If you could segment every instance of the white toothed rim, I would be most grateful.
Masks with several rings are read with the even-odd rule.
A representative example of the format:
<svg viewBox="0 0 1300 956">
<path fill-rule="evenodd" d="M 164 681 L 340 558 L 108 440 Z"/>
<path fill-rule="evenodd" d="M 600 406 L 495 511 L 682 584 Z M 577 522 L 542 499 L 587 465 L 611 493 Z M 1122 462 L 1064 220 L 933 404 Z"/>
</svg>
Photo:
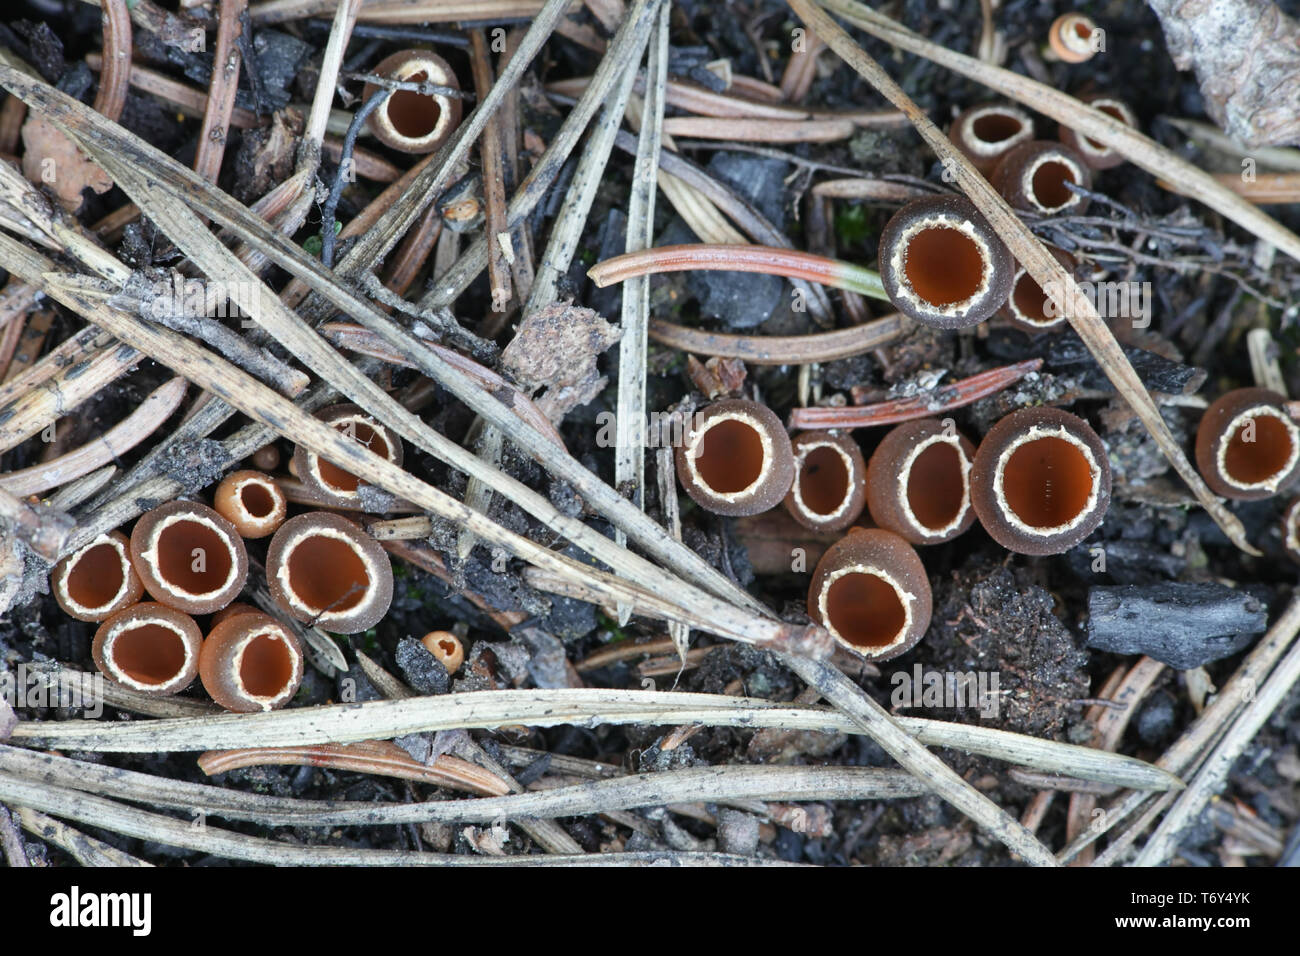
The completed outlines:
<svg viewBox="0 0 1300 956">
<path fill-rule="evenodd" d="M 298 615 L 311 620 L 315 625 L 328 630 L 330 624 L 354 614 L 364 605 L 376 582 L 382 579 L 379 570 L 364 549 L 358 547 L 357 542 L 346 534 L 330 527 L 304 525 L 294 531 L 284 543 L 280 565 L 274 572 L 285 600 Z M 315 537 L 329 538 L 345 543 L 360 560 L 365 568 L 370 584 L 369 590 L 348 609 L 340 611 L 330 611 L 310 605 L 301 599 L 291 585 L 290 567 L 294 552 L 306 539 Z"/>
<path fill-rule="evenodd" d="M 245 699 L 255 703 L 264 711 L 276 709 L 293 696 L 301 678 L 303 663 L 302 656 L 296 652 L 279 625 L 272 625 L 255 630 L 240 639 L 234 653 L 230 655 L 226 670 L 229 686 L 238 688 Z M 258 638 L 271 638 L 282 645 L 291 664 L 291 672 L 283 688 L 278 694 L 270 696 L 255 695 L 248 691 L 241 677 L 243 658 L 249 646 Z"/>
<path fill-rule="evenodd" d="M 287 511 L 286 502 L 282 493 L 270 479 L 256 476 L 249 476 L 234 482 L 232 499 L 244 523 L 255 526 L 259 530 L 271 531 L 279 520 L 283 519 Z M 251 485 L 262 489 L 272 498 L 272 508 L 266 515 L 258 516 L 250 512 L 242 497 L 243 490 Z"/>
<path fill-rule="evenodd" d="M 1108 98 L 1101 98 L 1092 101 L 1086 105 L 1103 112 L 1109 117 L 1123 123 L 1128 126 L 1135 128 L 1137 124 L 1136 118 L 1129 107 L 1120 101 Z M 1075 147 L 1080 153 L 1098 160 L 1107 159 L 1115 155 L 1115 150 L 1108 146 L 1096 147 L 1089 138 L 1076 131 L 1075 140 Z M 1122 119 L 1113 116 L 1105 109 L 1110 109 L 1121 114 Z"/>
<path fill-rule="evenodd" d="M 421 137 L 410 137 L 398 131 L 389 114 L 391 96 L 371 115 L 375 122 L 382 127 L 385 135 L 402 144 L 406 149 L 419 150 L 437 142 L 449 134 L 454 117 L 450 99 L 442 94 L 425 97 L 434 101 L 439 113 L 432 130 Z M 442 64 L 430 59 L 412 57 L 401 64 L 396 80 L 404 82 L 421 73 L 425 74 L 426 82 L 434 85 L 453 86 Z"/>
<path fill-rule="evenodd" d="M 1090 447 L 1067 429 L 1060 426 L 1033 425 L 1023 433 L 1017 436 L 1004 448 L 995 465 L 993 488 L 995 500 L 1004 519 L 1020 533 L 1034 537 L 1049 538 L 1072 530 L 1080 526 L 1096 509 L 1100 493 L 1101 471 Z M 1056 438 L 1067 442 L 1081 452 L 1088 466 L 1091 480 L 1089 495 L 1084 505 L 1071 521 L 1056 526 L 1037 527 L 1026 524 L 1011 507 L 1004 493 L 1004 471 L 1012 455 L 1022 446 L 1044 438 Z"/>
<path fill-rule="evenodd" d="M 914 311 L 951 318 L 960 317 L 975 303 L 988 294 L 992 275 L 992 253 L 986 241 L 972 223 L 967 220 L 945 215 L 929 215 L 908 224 L 903 230 L 890 255 L 891 268 L 897 279 L 897 295 L 911 306 Z M 949 229 L 957 231 L 976 245 L 982 262 L 981 278 L 976 290 L 966 299 L 940 306 L 932 304 L 914 291 L 906 272 L 907 252 L 912 240 L 921 233 L 931 229 Z"/>
<path fill-rule="evenodd" d="M 1097 29 L 1090 19 L 1080 14 L 1070 14 L 1063 18 L 1058 31 L 1058 36 L 1064 48 L 1077 55 L 1091 57 L 1094 52 L 1092 45 L 1092 37 Z M 1089 35 L 1085 39 L 1078 31 L 1079 26 L 1085 26 L 1089 28 Z"/>
<path fill-rule="evenodd" d="M 833 442 L 804 443 L 799 447 L 792 490 L 794 500 L 802 514 L 811 522 L 820 524 L 834 522 L 848 512 L 853 498 L 853 485 L 854 469 L 852 460 L 844 450 Z M 823 514 L 812 510 L 803 499 L 801 487 L 801 479 L 803 464 L 810 453 L 822 448 L 830 448 L 838 455 L 843 464 L 847 478 L 846 493 L 837 508 L 832 512 Z"/>
<path fill-rule="evenodd" d="M 193 601 L 208 600 L 219 596 L 236 582 L 238 573 L 238 554 L 228 538 L 227 533 L 206 515 L 195 513 L 173 513 L 164 517 L 149 531 L 145 548 L 140 555 L 152 569 L 160 587 L 171 595 Z M 169 527 L 179 523 L 195 523 L 208 528 L 225 544 L 229 559 L 229 568 L 226 578 L 219 587 L 205 592 L 191 592 L 173 585 L 164 575 L 159 558 L 158 547 L 161 536 Z"/>
<path fill-rule="evenodd" d="M 971 152 L 983 157 L 997 156 L 1013 147 L 1032 138 L 1032 122 L 1028 116 L 1016 110 L 994 105 L 975 110 L 963 118 L 958 134 L 963 143 Z M 1020 130 L 1011 136 L 999 141 L 986 141 L 976 134 L 974 128 L 976 121 L 991 115 L 1012 118 L 1021 124 Z"/>
<path fill-rule="evenodd" d="M 971 507 L 969 474 L 972 464 L 964 452 L 957 437 L 940 433 L 926 438 L 910 451 L 900 465 L 896 490 L 901 508 L 910 525 L 920 534 L 928 538 L 939 538 L 949 534 L 960 527 Z M 911 509 L 907 488 L 911 470 L 919 456 L 928 448 L 938 443 L 951 444 L 957 455 L 961 476 L 962 493 L 960 506 L 954 519 L 938 529 L 931 528 L 923 524 Z"/>
<path fill-rule="evenodd" d="M 355 428 L 351 436 L 347 434 L 347 425 L 363 425 L 371 430 L 379 441 L 383 443 L 385 450 L 384 458 L 390 462 L 394 461 L 393 443 L 385 429 L 372 419 L 363 415 L 352 414 L 329 420 L 327 423 L 359 444 L 364 444 L 354 437 Z M 328 493 L 341 499 L 356 500 L 360 498 L 360 481 L 356 490 L 349 491 L 340 488 L 323 477 L 320 467 L 321 459 L 316 452 L 307 451 L 306 456 L 307 467 L 311 480 Z M 342 470 L 347 471 L 345 466 L 334 465 Z M 376 450 L 370 445 L 363 445 L 372 451 Z"/>
<path fill-rule="evenodd" d="M 826 577 L 818 597 L 818 611 L 823 625 L 833 638 L 858 654 L 870 657 L 877 657 L 904 643 L 912 627 L 914 618 L 913 605 L 917 599 L 915 595 L 905 589 L 893 575 L 878 566 L 867 564 L 854 564 L 836 570 Z M 842 577 L 859 574 L 877 577 L 889 585 L 898 597 L 904 609 L 904 622 L 888 645 L 866 647 L 849 641 L 836 629 L 830 619 L 827 608 L 829 595 L 832 585 Z"/>
<path fill-rule="evenodd" d="M 1231 487 L 1244 491 L 1277 491 L 1281 483 L 1291 472 L 1300 458 L 1300 432 L 1293 421 L 1284 412 L 1267 405 L 1251 407 L 1235 416 L 1219 437 L 1216 448 L 1216 467 L 1221 478 Z M 1262 481 L 1251 483 L 1241 482 L 1232 477 L 1226 467 L 1226 456 L 1231 439 L 1247 420 L 1252 420 L 1262 416 L 1271 416 L 1282 423 L 1288 435 L 1290 451 L 1284 466 Z"/>
<path fill-rule="evenodd" d="M 182 630 L 164 617 L 134 617 L 128 621 L 116 621 L 110 625 L 102 647 L 102 656 L 115 681 L 135 690 L 155 693 L 169 691 L 183 680 L 196 666 L 194 651 Z M 161 627 L 174 634 L 184 649 L 184 659 L 182 665 L 170 680 L 159 683 L 140 682 L 131 677 L 118 665 L 115 655 L 115 644 L 124 633 L 151 625 Z"/>
<path fill-rule="evenodd" d="M 1072 172 L 1075 186 L 1081 186 L 1084 179 L 1084 173 L 1077 163 L 1067 156 L 1055 150 L 1049 150 L 1036 157 L 1026 167 L 1022 174 L 1021 181 L 1022 191 L 1029 201 L 1040 211 L 1046 213 L 1056 213 L 1064 211 L 1080 203 L 1082 198 L 1073 192 L 1067 201 L 1057 206 L 1046 206 L 1038 200 L 1033 185 L 1034 176 L 1042 166 L 1053 163 L 1063 165 Z"/>
<path fill-rule="evenodd" d="M 108 534 L 103 533 L 75 552 L 59 572 L 55 587 L 64 599 L 67 607 L 77 614 L 88 616 L 96 615 L 113 606 L 125 597 L 129 590 L 130 581 L 128 572 L 131 567 L 129 556 L 122 543 Z M 122 563 L 122 581 L 117 591 L 110 600 L 96 607 L 89 607 L 74 599 L 68 586 L 68 580 L 79 561 L 93 548 L 106 544 L 112 547 Z"/>
<path fill-rule="evenodd" d="M 751 496 L 770 473 L 775 452 L 771 437 L 762 423 L 756 418 L 741 411 L 729 411 L 709 417 L 701 428 L 692 430 L 686 456 L 687 470 L 694 482 L 711 496 L 719 501 L 732 502 Z M 757 433 L 762 447 L 763 459 L 757 477 L 748 485 L 737 492 L 718 492 L 699 474 L 697 461 L 702 449 L 703 439 L 712 428 L 727 421 L 738 421 Z"/>
<path fill-rule="evenodd" d="M 1059 316 L 1044 321 L 1025 315 L 1016 302 L 1016 290 L 1021 279 L 1027 277 L 1029 273 L 1021 267 L 1016 273 L 1012 285 L 1012 291 L 1007 300 L 1008 307 L 1019 320 L 1038 329 L 1046 329 L 1053 328 L 1066 322 L 1066 316 L 1063 311 Z"/>
</svg>

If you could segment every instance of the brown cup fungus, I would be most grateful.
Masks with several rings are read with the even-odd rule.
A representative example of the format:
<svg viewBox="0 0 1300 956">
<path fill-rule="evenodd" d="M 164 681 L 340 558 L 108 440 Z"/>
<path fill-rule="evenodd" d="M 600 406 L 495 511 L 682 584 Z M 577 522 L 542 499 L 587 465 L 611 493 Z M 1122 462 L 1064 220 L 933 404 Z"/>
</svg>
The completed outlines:
<svg viewBox="0 0 1300 956">
<path fill-rule="evenodd" d="M 1033 277 L 1022 267 L 1018 267 L 1013 282 L 1011 292 L 1003 306 L 1000 313 L 1018 328 L 1031 334 L 1063 331 L 1069 324 L 1066 311 L 1051 299 Z M 1046 246 L 1048 251 L 1073 278 L 1079 261 L 1068 252 L 1053 246 Z"/>
<path fill-rule="evenodd" d="M 353 474 L 321 457 L 300 444 L 295 449 L 290 469 L 303 483 L 323 497 L 325 502 L 343 507 L 360 507 L 363 503 L 360 488 L 363 483 Z M 404 457 L 404 451 L 400 437 L 368 415 L 356 405 L 340 404 L 320 410 L 316 416 L 346 436 L 364 445 L 376 454 L 401 467 Z"/>
<path fill-rule="evenodd" d="M 1071 12 L 1060 16 L 1049 27 L 1049 47 L 1058 59 L 1066 63 L 1077 64 L 1091 59 L 1101 47 L 1093 39 L 1098 36 L 1098 29 L 1093 21 L 1085 15 Z"/>
<path fill-rule="evenodd" d="M 808 594 L 807 613 L 841 645 L 856 654 L 875 660 L 886 660 L 902 654 L 918 643 L 928 627 L 932 608 L 931 588 L 923 565 L 915 550 L 899 536 L 886 530 L 854 528 L 843 538 L 830 547 L 816 566 Z"/>
<path fill-rule="evenodd" d="M 114 531 L 100 535 L 59 561 L 51 572 L 51 589 L 58 604 L 67 614 L 81 621 L 99 622 L 139 601 L 143 594 L 143 585 L 131 562 L 128 539 L 120 532 Z"/>
<path fill-rule="evenodd" d="M 1109 505 L 1111 478 L 1106 451 L 1099 437 L 1084 420 L 1053 407 L 1025 408 L 1005 416 L 990 429 L 976 453 L 971 472 L 972 505 L 989 536 L 1012 552 L 1033 555 L 1062 553 L 1084 539 L 1103 521 Z"/>
<path fill-rule="evenodd" d="M 1115 150 L 1078 133 L 1074 130 L 1062 125 L 1057 133 L 1060 141 L 1077 152 L 1091 169 L 1099 171 L 1120 165 L 1125 162 L 1125 157 Z M 1085 103 L 1132 128 L 1137 129 L 1136 117 L 1129 106 L 1122 101 L 1110 96 L 1096 95 L 1082 99 Z"/>
<path fill-rule="evenodd" d="M 683 487 L 694 501 L 708 511 L 727 516 L 754 515 L 770 509 L 780 503 L 791 487 L 794 476 L 794 457 L 790 440 L 781 422 L 769 408 L 755 402 L 737 399 L 728 399 L 708 405 L 694 415 L 682 444 L 677 447 L 675 457 L 677 473 Z"/>
<path fill-rule="evenodd" d="M 269 476 L 259 471 L 241 470 L 228 475 L 218 486 L 214 496 L 214 509 L 229 521 L 244 538 L 257 539 L 271 535 L 283 523 L 287 514 L 287 500 L 278 483 Z"/>
<path fill-rule="evenodd" d="M 154 599 L 190 614 L 209 614 L 228 605 L 243 588 L 247 574 L 247 556 L 242 539 L 233 525 L 213 509 L 196 502 L 175 500 L 152 509 L 138 519 L 130 539 L 132 562 L 146 589 Z"/>
<path fill-rule="evenodd" d="M 949 130 L 949 138 L 982 174 L 987 176 L 1005 153 L 1015 146 L 1033 139 L 1034 132 L 1032 119 L 1024 110 L 1012 105 L 989 104 L 966 110 L 954 120 Z"/>
<path fill-rule="evenodd" d="M 453 632 L 440 630 L 430 632 L 421 638 L 421 642 L 426 649 L 443 664 L 448 674 L 453 674 L 460 668 L 464 661 L 464 649 L 461 641 Z"/>
<path fill-rule="evenodd" d="M 189 615 L 160 603 L 143 602 L 118 612 L 103 622 L 97 630 L 92 643 L 92 656 L 97 669 L 108 678 L 130 689 L 152 696 L 166 696 L 178 693 L 190 685 L 198 673 L 202 636 L 197 625 Z"/>
<path fill-rule="evenodd" d="M 391 604 L 393 581 L 390 559 L 375 539 L 347 519 L 327 512 L 310 512 L 288 520 L 273 536 L 267 553 L 266 572 L 273 599 L 295 619 L 338 633 L 353 633 L 369 629 L 381 620 Z"/>
<path fill-rule="evenodd" d="M 400 90 L 395 91 L 368 116 L 368 124 L 377 139 L 389 147 L 406 153 L 423 154 L 434 152 L 442 146 L 459 125 L 462 113 L 461 99 L 440 93 L 431 96 L 415 90 Z M 387 57 L 374 67 L 373 74 L 403 82 L 431 84 L 459 90 L 459 82 L 454 72 L 444 59 L 431 51 L 409 49 L 397 52 Z M 381 88 L 368 82 L 363 89 L 363 103 Z"/>
<path fill-rule="evenodd" d="M 1033 141 L 1016 147 L 1004 155 L 990 177 L 991 184 L 1014 209 L 1049 214 L 1080 214 L 1089 204 L 1088 198 L 1072 191 L 1067 185 L 1075 185 L 1087 189 L 1091 187 L 1091 172 L 1081 156 L 1074 150 L 1064 144 L 1048 141 Z"/>
<path fill-rule="evenodd" d="M 838 531 L 848 527 L 861 515 L 865 502 L 866 463 L 856 442 L 847 434 L 813 430 L 796 436 L 791 442 L 794 456 L 794 479 L 784 502 L 786 510 L 801 525 L 814 530 Z"/>
<path fill-rule="evenodd" d="M 213 627 L 203 644 L 198 664 L 200 678 L 205 689 L 218 705 L 230 711 L 246 713 L 272 710 L 284 706 L 293 698 L 303 678 L 303 651 L 299 638 L 269 615 L 254 611 L 228 617 Z"/>
<path fill-rule="evenodd" d="M 886 295 L 899 311 L 930 327 L 942 329 L 966 328 L 988 318 L 1002 305 L 1010 291 L 1015 260 L 970 200 L 956 196 L 933 196 L 910 201 L 893 215 L 883 229 L 879 249 L 879 272 Z"/>
<path fill-rule="evenodd" d="M 1231 499 L 1250 500 L 1267 498 L 1276 494 L 1291 482 L 1300 466 L 1300 432 L 1285 408 L 1283 396 L 1263 388 L 1243 388 L 1228 392 L 1209 406 L 1198 425 L 1195 444 L 1195 457 L 1200 474 L 1215 493 Z"/>
<path fill-rule="evenodd" d="M 903 423 L 890 431 L 881 441 L 868 463 L 866 486 L 867 505 L 875 523 L 914 544 L 935 544 L 951 540 L 969 529 L 976 517 L 971 504 L 969 475 L 975 453 L 973 444 L 948 423 L 930 419 Z"/>
</svg>

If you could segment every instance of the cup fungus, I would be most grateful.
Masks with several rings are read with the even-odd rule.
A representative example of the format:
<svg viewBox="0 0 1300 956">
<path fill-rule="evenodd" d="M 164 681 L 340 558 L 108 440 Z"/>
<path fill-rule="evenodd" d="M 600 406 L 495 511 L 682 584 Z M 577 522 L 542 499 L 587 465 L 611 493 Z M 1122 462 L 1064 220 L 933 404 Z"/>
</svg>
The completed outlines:
<svg viewBox="0 0 1300 956">
<path fill-rule="evenodd" d="M 443 664 L 448 674 L 453 674 L 460 668 L 464 661 L 464 649 L 461 640 L 453 633 L 449 631 L 440 630 L 427 633 L 421 640 L 424 647 Z"/>
<path fill-rule="evenodd" d="M 1251 500 L 1271 497 L 1292 481 L 1300 465 L 1300 433 L 1287 411 L 1281 395 L 1263 388 L 1243 388 L 1228 392 L 1208 407 L 1198 426 L 1195 443 L 1195 457 L 1200 474 L 1215 493 L 1232 499 Z"/>
<path fill-rule="evenodd" d="M 839 531 L 851 525 L 861 515 L 865 502 L 866 463 L 856 442 L 847 433 L 812 431 L 797 435 L 791 442 L 794 456 L 794 478 L 783 504 L 790 515 L 803 526 L 814 530 Z"/>
<path fill-rule="evenodd" d="M 387 146 L 406 153 L 423 154 L 434 152 L 444 144 L 460 123 L 462 110 L 460 98 L 441 94 L 429 95 L 415 91 L 398 89 L 369 115 L 368 124 L 375 136 Z M 428 50 L 408 49 L 391 54 L 374 67 L 373 73 L 403 82 L 431 84 L 459 90 L 459 82 L 450 65 L 440 56 Z M 367 100 L 381 88 L 375 84 L 365 84 L 362 102 Z"/>
<path fill-rule="evenodd" d="M 1063 62 L 1074 64 L 1085 62 L 1093 57 L 1101 46 L 1093 39 L 1099 36 L 1099 31 L 1094 22 L 1085 15 L 1071 12 L 1060 16 L 1050 25 L 1048 38 L 1051 51 Z"/>
<path fill-rule="evenodd" d="M 92 643 L 92 656 L 97 669 L 107 677 L 124 686 L 151 696 L 165 696 L 178 693 L 190 685 L 199 671 L 199 659 L 203 638 L 198 626 L 189 615 L 160 603 L 142 602 L 118 612 L 103 622 L 97 630 Z"/>
<path fill-rule="evenodd" d="M 1057 307 L 1034 278 L 1022 267 L 1018 267 L 1013 282 L 1011 292 L 1003 306 L 1000 313 L 1018 328 L 1031 334 L 1061 331 L 1068 327 L 1067 311 Z M 1072 254 L 1053 246 L 1046 246 L 1048 252 L 1073 276 L 1078 266 L 1078 260 Z"/>
<path fill-rule="evenodd" d="M 1091 172 L 1081 156 L 1074 150 L 1064 144 L 1047 141 L 1032 141 L 1016 147 L 1005 154 L 992 173 L 989 181 L 1011 206 L 1019 210 L 1043 213 L 1082 213 L 1088 205 L 1089 199 L 1070 190 L 1068 184 L 1088 189 L 1091 185 Z"/>
<path fill-rule="evenodd" d="M 1091 533 L 1103 521 L 1109 505 L 1111 477 L 1106 451 L 1099 437 L 1084 420 L 1053 407 L 1019 409 L 1001 419 L 988 432 L 975 455 L 970 477 L 973 509 L 992 538 L 1012 552 L 1033 555 L 1063 553 Z"/>
<path fill-rule="evenodd" d="M 344 507 L 360 507 L 362 503 L 361 488 L 362 483 L 355 475 L 324 459 L 300 444 L 295 449 L 290 470 L 304 483 L 324 497 L 325 502 Z M 368 447 L 371 451 L 398 466 L 402 466 L 404 451 L 400 437 L 368 415 L 355 404 L 339 404 L 320 410 L 316 416 L 345 435 Z"/>
<path fill-rule="evenodd" d="M 266 562 L 267 578 L 273 598 L 294 618 L 337 633 L 353 633 L 366 630 L 382 620 L 392 599 L 393 581 L 390 559 L 374 538 L 343 517 L 328 512 L 309 512 L 286 521 L 271 539 Z"/>
<path fill-rule="evenodd" d="M 132 562 L 147 591 L 156 600 L 190 614 L 207 614 L 226 607 L 243 588 L 247 574 L 247 554 L 242 540 L 234 525 L 214 510 L 197 502 L 174 500 L 152 509 L 139 518 L 130 537 Z"/>
<path fill-rule="evenodd" d="M 257 539 L 271 534 L 284 522 L 287 512 L 287 499 L 275 480 L 262 472 L 253 470 L 241 470 L 228 475 L 218 486 L 214 495 L 214 509 L 229 521 L 244 538 Z"/>
<path fill-rule="evenodd" d="M 986 177 L 1005 153 L 1015 146 L 1033 139 L 1034 131 L 1032 118 L 1018 106 L 990 104 L 967 109 L 953 121 L 949 131 L 949 139 L 972 163 Z"/>
<path fill-rule="evenodd" d="M 794 476 L 794 456 L 790 440 L 781 422 L 770 409 L 756 402 L 728 398 L 708 405 L 694 416 L 683 442 L 676 450 L 675 458 L 678 477 L 690 497 L 703 508 L 720 515 L 741 516 L 757 514 L 778 505 L 790 489 Z"/>
<path fill-rule="evenodd" d="M 244 713 L 273 710 L 283 706 L 293 698 L 303 678 L 303 651 L 299 638 L 269 615 L 254 611 L 227 617 L 213 627 L 203 644 L 198 661 L 198 672 L 204 688 L 216 703 L 227 710 Z"/>
<path fill-rule="evenodd" d="M 879 272 L 886 294 L 899 311 L 932 328 L 953 329 L 971 326 L 991 316 L 1005 300 L 1010 291 L 1015 260 L 973 204 L 963 197 L 947 195 L 916 199 L 901 207 L 883 228 L 879 250 Z"/>
<path fill-rule="evenodd" d="M 1057 133 L 1060 141 L 1077 152 L 1091 169 L 1100 171 L 1120 165 L 1125 161 L 1125 157 L 1115 150 L 1078 133 L 1069 127 L 1062 125 Z M 1083 98 L 1085 103 L 1132 128 L 1137 129 L 1137 120 L 1129 105 L 1111 96 L 1095 95 Z"/>
<path fill-rule="evenodd" d="M 875 523 L 914 544 L 936 544 L 950 540 L 967 531 L 976 518 L 971 503 L 969 475 L 975 453 L 973 444 L 953 428 L 936 419 L 903 422 L 886 434 L 868 462 L 866 481 L 867 506 Z"/>
<path fill-rule="evenodd" d="M 128 539 L 120 531 L 102 534 L 58 562 L 51 573 L 51 588 L 58 604 L 67 614 L 81 621 L 99 622 L 139 601 L 143 594 L 143 585 L 131 562 Z"/>
<path fill-rule="evenodd" d="M 816 565 L 808 595 L 808 614 L 839 643 L 854 653 L 876 660 L 886 660 L 905 653 L 919 641 L 928 627 L 932 606 L 931 591 L 925 569 L 915 550 L 899 536 L 886 530 L 854 528 L 842 539 L 831 546 Z"/>
</svg>

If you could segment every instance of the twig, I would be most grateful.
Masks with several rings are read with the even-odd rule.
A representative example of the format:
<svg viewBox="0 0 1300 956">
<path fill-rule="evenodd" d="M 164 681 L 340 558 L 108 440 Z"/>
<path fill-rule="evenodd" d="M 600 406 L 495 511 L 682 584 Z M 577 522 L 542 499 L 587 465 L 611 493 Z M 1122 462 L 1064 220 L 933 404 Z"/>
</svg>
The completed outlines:
<svg viewBox="0 0 1300 956">
<path fill-rule="evenodd" d="M 370 740 L 346 744 L 322 743 L 296 747 L 258 748 L 206 752 L 198 758 L 198 765 L 205 774 L 212 776 L 247 767 L 272 765 L 308 766 L 393 777 L 481 795 L 505 795 L 511 789 L 494 776 L 457 757 L 443 754 L 428 764 L 417 761 L 399 746 L 391 742 Z"/>
<path fill-rule="evenodd" d="M 406 734 L 470 728 L 494 729 L 520 723 L 528 726 L 664 724 L 687 723 L 860 734 L 865 730 L 847 715 L 832 710 L 785 706 L 758 699 L 694 693 L 583 689 L 490 691 L 353 704 L 324 705 L 248 715 L 223 714 L 168 720 L 113 723 L 98 721 L 20 722 L 11 736 L 14 745 L 67 750 L 144 753 L 291 746 L 400 737 Z M 894 721 L 921 744 L 969 751 L 1035 769 L 1144 790 L 1164 790 L 1181 785 L 1177 778 L 1135 758 L 974 725 L 901 717 Z"/>
<path fill-rule="evenodd" d="M 626 253 L 598 263 L 588 270 L 588 275 L 599 288 L 645 275 L 690 270 L 709 270 L 757 273 L 797 278 L 889 301 L 877 273 L 852 263 L 788 249 L 753 245 L 686 244 L 665 246 Z"/>
<path fill-rule="evenodd" d="M 0 488 L 14 495 L 37 494 L 70 482 L 123 455 L 149 436 L 175 411 L 184 395 L 187 384 L 183 378 L 174 378 L 155 390 L 121 422 L 90 442 L 51 460 L 0 476 Z"/>
<path fill-rule="evenodd" d="M 898 721 L 843 674 L 827 663 L 782 654 L 778 656 L 788 668 L 842 711 L 889 754 L 937 795 L 952 805 L 1026 861 L 1037 866 L 1057 866 L 1056 859 L 1042 843 L 1016 820 L 973 787 L 905 731 Z"/>
<path fill-rule="evenodd" d="M 382 866 L 405 865 L 436 866 L 601 866 L 652 865 L 659 861 L 690 863 L 696 865 L 763 865 L 753 858 L 703 853 L 656 853 L 586 854 L 579 856 L 545 856 L 531 855 L 496 857 L 297 845 L 249 836 L 208 825 L 198 829 L 189 821 L 136 809 L 109 800 L 65 788 L 38 785 L 6 774 L 0 774 L 0 801 L 20 805 L 135 838 L 229 858 L 268 865 L 291 866 Z"/>
<path fill-rule="evenodd" d="M 1037 372 L 1042 367 L 1042 359 L 1030 359 L 1012 365 L 992 369 L 946 385 L 939 386 L 918 395 L 864 406 L 848 407 L 796 407 L 791 411 L 790 424 L 792 428 L 809 429 L 852 428 L 881 426 L 930 416 L 967 405 L 1009 387 L 1026 376 Z"/>
<path fill-rule="evenodd" d="M 128 88 L 133 48 L 131 22 L 127 3 L 123 0 L 101 0 L 104 67 L 94 101 L 93 108 L 109 119 L 115 121 L 119 119 L 125 106 Z"/>
<path fill-rule="evenodd" d="M 616 439 L 614 453 L 615 488 L 639 508 L 645 508 L 646 336 L 650 291 L 648 279 L 628 281 L 622 298 L 616 407 Z M 627 206 L 626 252 L 632 253 L 648 249 L 653 245 L 658 167 L 664 129 L 664 93 L 668 72 L 668 3 L 651 2 L 654 23 L 647 46 L 646 93 L 642 108 L 638 145 Z M 625 625 L 630 617 L 631 609 L 623 605 L 617 609 L 618 624 Z M 620 546 L 626 545 L 626 534 L 619 529 L 614 537 Z"/>
<path fill-rule="evenodd" d="M 150 863 L 77 830 L 58 820 L 26 807 L 18 807 L 15 812 L 23 828 L 42 840 L 61 848 L 85 867 L 153 867 Z"/>
<path fill-rule="evenodd" d="M 1181 831 L 1197 817 L 1210 797 L 1222 789 L 1234 764 L 1270 716 L 1277 710 L 1300 677 L 1300 646 L 1295 646 L 1279 663 L 1260 689 L 1258 695 L 1245 706 L 1164 818 L 1135 860 L 1135 866 L 1156 866 L 1165 862 L 1175 851 Z"/>
<path fill-rule="evenodd" d="M 219 174 L 227 141 L 231 114 L 234 108 L 242 59 L 238 44 L 242 28 L 242 18 L 247 8 L 247 0 L 220 0 L 218 24 L 211 82 L 194 161 L 194 170 L 199 175 L 215 183 Z"/>
</svg>

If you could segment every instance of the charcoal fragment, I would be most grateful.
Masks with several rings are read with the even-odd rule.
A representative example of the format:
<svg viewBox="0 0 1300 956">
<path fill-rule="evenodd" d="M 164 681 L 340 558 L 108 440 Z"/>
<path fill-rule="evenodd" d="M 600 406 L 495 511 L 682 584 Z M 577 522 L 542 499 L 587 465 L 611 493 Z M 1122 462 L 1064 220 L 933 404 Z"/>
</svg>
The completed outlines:
<svg viewBox="0 0 1300 956">
<path fill-rule="evenodd" d="M 1191 669 L 1236 653 L 1267 628 L 1267 605 L 1251 594 L 1214 582 L 1166 582 L 1157 584 L 1091 588 L 1088 597 L 1089 616 L 1087 646 L 1119 654 L 1145 654 L 1179 670 Z"/>
</svg>

